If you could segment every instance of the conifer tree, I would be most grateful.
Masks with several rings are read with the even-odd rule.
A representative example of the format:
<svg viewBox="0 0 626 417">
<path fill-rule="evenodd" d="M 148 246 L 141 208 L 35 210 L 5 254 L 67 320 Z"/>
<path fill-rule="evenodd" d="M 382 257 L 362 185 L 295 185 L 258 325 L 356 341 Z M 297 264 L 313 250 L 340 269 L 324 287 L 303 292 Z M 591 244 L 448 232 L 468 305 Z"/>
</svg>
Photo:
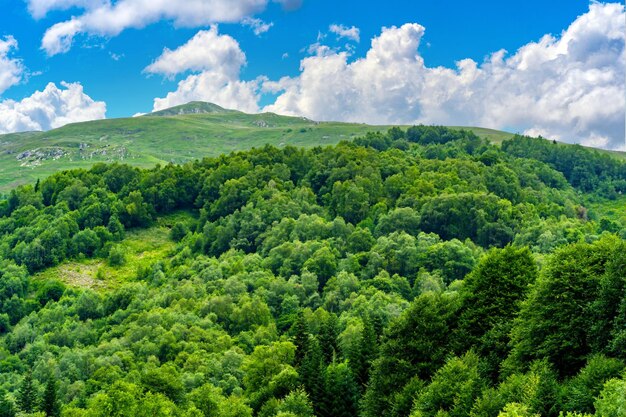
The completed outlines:
<svg viewBox="0 0 626 417">
<path fill-rule="evenodd" d="M 302 383 L 313 405 L 316 415 L 320 415 L 320 407 L 324 393 L 324 374 L 325 366 L 323 358 L 323 354 L 319 343 L 316 338 L 311 338 L 309 342 L 309 348 L 302 361 L 299 371 Z"/>
<path fill-rule="evenodd" d="M 372 361 L 376 358 L 378 350 L 377 338 L 372 321 L 368 316 L 363 319 L 363 330 L 358 342 L 352 345 L 347 355 L 355 380 L 361 388 L 365 387 L 369 378 L 369 372 Z"/>
<path fill-rule="evenodd" d="M 37 401 L 37 395 L 36 393 L 32 375 L 32 372 L 29 370 L 24 377 L 18 391 L 18 395 L 17 399 L 19 408 L 26 413 L 31 413 L 34 411 Z"/>
<path fill-rule="evenodd" d="M 60 414 L 60 407 L 59 402 L 57 396 L 57 382 L 56 378 L 52 372 L 51 374 L 46 382 L 46 386 L 42 400 L 41 410 L 49 417 L 58 417 Z"/>
<path fill-rule="evenodd" d="M 322 351 L 325 364 L 331 363 L 335 355 L 339 354 L 338 339 L 339 332 L 338 325 L 338 320 L 336 315 L 331 313 L 321 326 L 319 336 L 319 341 Z"/>
<path fill-rule="evenodd" d="M 300 313 L 294 325 L 294 343 L 296 347 L 295 358 L 295 364 L 298 368 L 301 365 L 310 345 L 309 340 L 310 335 L 306 321 L 302 313 Z"/>
<path fill-rule="evenodd" d="M 358 415 L 358 409 L 359 390 L 349 366 L 346 362 L 338 363 L 332 362 L 326 369 L 324 376 L 324 395 L 322 403 L 322 411 L 319 415 L 323 417 L 352 417 Z"/>
</svg>

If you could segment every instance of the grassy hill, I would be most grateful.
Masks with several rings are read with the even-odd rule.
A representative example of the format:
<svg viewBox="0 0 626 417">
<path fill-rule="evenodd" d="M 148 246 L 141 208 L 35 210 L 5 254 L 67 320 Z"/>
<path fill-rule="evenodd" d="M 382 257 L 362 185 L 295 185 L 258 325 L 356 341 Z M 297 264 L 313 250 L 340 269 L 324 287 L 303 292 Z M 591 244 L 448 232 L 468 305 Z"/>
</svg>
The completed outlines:
<svg viewBox="0 0 626 417">
<path fill-rule="evenodd" d="M 76 168 L 87 168 L 98 162 L 120 161 L 141 167 L 149 167 L 158 164 L 181 163 L 208 156 L 213 156 L 270 144 L 279 147 L 290 145 L 307 147 L 330 145 L 362 135 L 370 131 L 386 131 L 391 126 L 375 126 L 363 124 L 331 122 L 317 122 L 301 117 L 289 117 L 271 113 L 251 114 L 225 109 L 212 103 L 193 102 L 167 109 L 139 117 L 101 120 L 72 124 L 46 132 L 30 132 L 0 135 L 0 192 L 5 192 L 19 185 L 34 182 L 60 170 Z M 490 129 L 465 127 L 479 136 L 498 144 L 514 135 L 510 133 Z"/>
<path fill-rule="evenodd" d="M 391 126 L 375 126 L 363 124 L 331 122 L 317 122 L 301 117 L 288 117 L 271 113 L 249 114 L 223 108 L 211 103 L 194 102 L 171 108 L 139 117 L 101 120 L 72 124 L 46 132 L 31 132 L 0 135 L 0 193 L 19 185 L 35 181 L 60 170 L 92 166 L 95 162 L 108 162 L 119 161 L 142 167 L 148 167 L 160 163 L 180 163 L 208 156 L 215 156 L 233 151 L 244 150 L 269 144 L 280 147 L 288 145 L 309 147 L 321 145 L 330 145 L 373 131 L 385 131 Z M 480 135 L 498 141 L 512 135 L 504 132 L 470 128 Z"/>
<path fill-rule="evenodd" d="M 215 156 L 237 150 L 244 150 L 269 144 L 280 146 L 290 145 L 301 146 L 329 145 L 373 130 L 386 131 L 390 126 L 371 126 L 360 124 L 334 123 L 319 123 L 303 118 L 281 116 L 269 113 L 259 114 L 247 114 L 236 111 L 222 109 L 209 103 L 191 103 L 142 117 L 103 120 L 72 124 L 46 132 L 30 132 L 4 135 L 0 136 L 0 191 L 5 191 L 18 185 L 46 177 L 52 173 L 60 170 L 90 166 L 97 162 L 120 161 L 143 167 L 172 162 L 180 163 L 206 156 Z"/>
</svg>

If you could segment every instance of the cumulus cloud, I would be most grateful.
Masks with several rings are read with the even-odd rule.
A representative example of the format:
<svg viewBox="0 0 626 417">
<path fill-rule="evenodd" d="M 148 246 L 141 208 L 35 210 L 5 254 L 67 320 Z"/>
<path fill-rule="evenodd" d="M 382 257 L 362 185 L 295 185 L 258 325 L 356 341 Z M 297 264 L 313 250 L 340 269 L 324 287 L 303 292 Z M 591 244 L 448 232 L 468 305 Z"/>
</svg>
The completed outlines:
<svg viewBox="0 0 626 417">
<path fill-rule="evenodd" d="M 158 59 L 144 70 L 149 73 L 160 74 L 170 77 L 190 71 L 197 73 L 189 76 L 178 83 L 178 88 L 163 98 L 155 98 L 154 103 L 154 111 L 193 101 L 210 101 L 224 107 L 250 112 L 258 111 L 258 105 L 259 97 L 258 93 L 260 80 L 246 81 L 241 81 L 239 77 L 241 69 L 246 63 L 246 57 L 236 40 L 227 35 L 220 35 L 216 26 L 212 26 L 210 30 L 199 32 L 185 44 L 174 50 L 166 49 Z"/>
<path fill-rule="evenodd" d="M 18 43 L 12 36 L 8 36 L 3 39 L 0 39 L 0 95 L 10 87 L 20 82 L 21 79 L 24 72 L 24 68 L 20 59 L 11 57 L 11 52 L 18 49 Z"/>
<path fill-rule="evenodd" d="M 43 91 L 37 91 L 31 96 L 20 101 L 8 100 L 0 101 L 0 133 L 6 133 L 22 131 L 47 130 L 65 125 L 64 124 L 105 118 L 106 103 L 95 101 L 84 93 L 82 85 L 78 83 L 70 83 L 62 82 L 60 88 L 53 83 L 49 83 Z"/>
<path fill-rule="evenodd" d="M 266 110 L 285 114 L 302 115 L 318 120 L 366 121 L 370 123 L 403 123 L 410 120 L 416 120 L 418 101 L 415 94 L 423 82 L 424 63 L 417 54 L 417 49 L 425 28 L 417 24 L 407 24 L 399 28 L 395 27 L 384 29 L 381 35 L 372 41 L 372 45 L 366 56 L 353 62 L 349 62 L 349 53 L 345 51 L 336 52 L 327 48 L 301 61 L 301 74 L 297 77 L 285 77 L 276 82 L 266 82 L 263 87 L 266 92 L 280 93 L 273 105 L 268 106 Z"/>
<path fill-rule="evenodd" d="M 206 70 L 220 73 L 232 78 L 237 78 L 241 68 L 246 62 L 246 56 L 240 48 L 238 42 L 230 36 L 218 34 L 217 26 L 212 26 L 208 31 L 200 31 L 185 44 L 174 50 L 164 49 L 163 53 L 152 64 L 145 68 L 144 72 L 155 74 L 161 74 L 169 77 L 189 71 L 202 71 Z"/>
<path fill-rule="evenodd" d="M 303 58 L 298 76 L 263 83 L 263 91 L 279 95 L 274 103 L 266 107 L 265 111 L 306 116 L 313 119 L 393 124 L 427 123 L 482 126 L 511 129 L 565 141 L 616 149 L 624 146 L 625 80 L 626 53 L 625 49 L 626 23 L 624 5 L 591 3 L 588 12 L 578 18 L 559 36 L 546 35 L 538 41 L 523 46 L 512 54 L 498 50 L 480 64 L 468 59 L 458 61 L 456 68 L 428 67 L 418 51 L 425 29 L 416 23 L 383 29 L 380 35 L 372 40 L 370 48 L 365 57 L 351 61 L 349 52 L 318 48 L 315 55 Z"/>
<path fill-rule="evenodd" d="M 50 55 L 68 52 L 77 34 L 84 33 L 101 36 L 115 36 L 127 28 L 142 28 L 149 24 L 162 20 L 172 21 L 176 26 L 193 27 L 204 26 L 221 22 L 240 22 L 264 10 L 268 6 L 268 0 L 119 0 L 115 2 L 104 0 L 28 0 L 29 9 L 34 17 L 44 16 L 48 11 L 76 7 L 82 9 L 84 13 L 69 20 L 57 23 L 47 30 L 42 41 L 42 48 Z M 292 8 L 299 7 L 300 1 L 280 0 L 284 8 Z M 261 33 L 270 27 L 258 21 L 257 30 Z"/>
<path fill-rule="evenodd" d="M 356 42 L 360 42 L 360 32 L 359 28 L 355 27 L 356 26 L 349 27 L 342 25 L 332 24 L 329 28 L 329 32 L 336 34 L 340 38 L 346 38 L 352 40 Z"/>
</svg>

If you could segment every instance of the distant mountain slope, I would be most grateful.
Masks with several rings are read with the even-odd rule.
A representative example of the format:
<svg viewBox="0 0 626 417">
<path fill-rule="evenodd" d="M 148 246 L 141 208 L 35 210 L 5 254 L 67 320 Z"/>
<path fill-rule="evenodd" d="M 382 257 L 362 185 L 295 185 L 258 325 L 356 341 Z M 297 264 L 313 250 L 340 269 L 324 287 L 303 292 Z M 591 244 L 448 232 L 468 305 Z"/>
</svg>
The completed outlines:
<svg viewBox="0 0 626 417">
<path fill-rule="evenodd" d="M 195 102 L 139 117 L 101 120 L 72 124 L 46 132 L 32 132 L 0 135 L 0 193 L 16 186 L 44 178 L 56 171 L 90 166 L 97 162 L 119 161 L 144 167 L 173 162 L 180 163 L 208 156 L 213 156 L 270 144 L 279 147 L 289 145 L 310 147 L 320 145 L 329 145 L 364 134 L 369 131 L 385 131 L 390 127 L 330 122 L 318 123 L 305 118 L 281 116 L 272 113 L 250 114 L 224 109 L 212 103 Z"/>
<path fill-rule="evenodd" d="M 240 111 L 225 109 L 217 104 L 205 102 L 194 101 L 186 104 L 177 106 L 154 112 L 144 115 L 145 116 L 174 116 L 196 114 L 216 114 L 214 113 L 224 114 L 241 113 Z"/>
<path fill-rule="evenodd" d="M 143 167 L 169 163 L 183 163 L 194 159 L 258 147 L 269 144 L 279 147 L 288 145 L 308 147 L 330 145 L 362 135 L 370 131 L 387 131 L 391 126 L 375 126 L 363 124 L 331 122 L 317 122 L 301 117 L 288 117 L 272 113 L 248 114 L 234 110 L 225 109 L 213 103 L 192 102 L 187 104 L 132 118 L 109 119 L 72 124 L 46 132 L 31 132 L 0 135 L 0 192 L 4 192 L 18 185 L 35 181 L 60 170 L 84 167 L 89 167 L 95 163 L 119 161 Z M 497 144 L 513 136 L 510 133 L 480 128 L 465 128 Z"/>
</svg>

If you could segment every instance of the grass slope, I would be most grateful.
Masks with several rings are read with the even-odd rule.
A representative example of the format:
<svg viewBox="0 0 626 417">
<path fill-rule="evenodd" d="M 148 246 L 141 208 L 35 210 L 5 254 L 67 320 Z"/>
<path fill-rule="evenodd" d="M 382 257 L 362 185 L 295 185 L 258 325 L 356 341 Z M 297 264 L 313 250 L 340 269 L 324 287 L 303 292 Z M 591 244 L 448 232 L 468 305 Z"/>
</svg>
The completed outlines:
<svg viewBox="0 0 626 417">
<path fill-rule="evenodd" d="M 249 114 L 223 108 L 212 103 L 192 102 L 187 104 L 134 118 L 111 119 L 72 124 L 46 132 L 31 132 L 0 135 L 0 194 L 22 184 L 31 183 L 64 169 L 87 168 L 98 162 L 122 162 L 141 167 L 150 167 L 156 164 L 181 163 L 204 157 L 208 157 L 270 144 L 279 147 L 288 145 L 308 147 L 330 145 L 362 135 L 370 131 L 386 131 L 391 126 L 375 126 L 363 124 L 331 122 L 315 122 L 305 118 L 282 116 L 271 113 Z M 462 127 L 497 144 L 513 136 L 509 133 L 490 129 L 470 127 Z"/>
<path fill-rule="evenodd" d="M 280 147 L 288 145 L 311 147 L 321 145 L 330 145 L 364 134 L 369 131 L 385 131 L 391 126 L 381 126 L 328 122 L 319 123 L 303 118 L 280 116 L 272 113 L 252 114 L 224 110 L 220 111 L 170 115 L 167 111 L 141 117 L 103 120 L 72 124 L 46 132 L 34 132 L 0 135 L 0 193 L 25 183 L 32 183 L 38 178 L 44 178 L 59 170 L 86 167 L 98 162 L 108 162 L 119 161 L 142 167 L 152 166 L 158 163 L 182 163 L 207 156 L 213 156 L 270 144 Z"/>
</svg>

